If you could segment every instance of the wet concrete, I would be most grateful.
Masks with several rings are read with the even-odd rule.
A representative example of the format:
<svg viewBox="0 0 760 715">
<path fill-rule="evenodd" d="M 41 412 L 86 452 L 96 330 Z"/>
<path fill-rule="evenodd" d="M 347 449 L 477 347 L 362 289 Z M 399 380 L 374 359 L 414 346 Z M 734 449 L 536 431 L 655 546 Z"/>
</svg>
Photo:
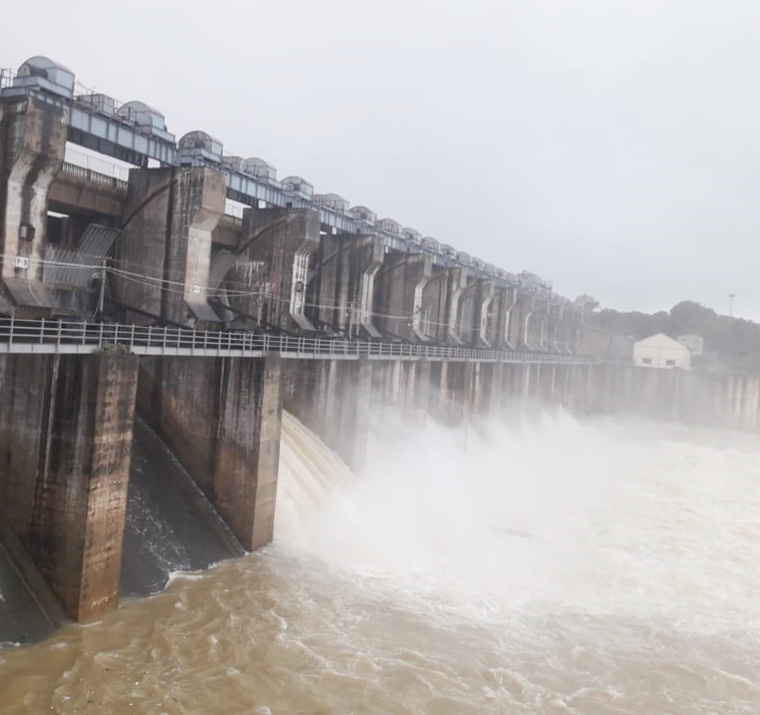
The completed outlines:
<svg viewBox="0 0 760 715">
<path fill-rule="evenodd" d="M 164 589 L 172 572 L 205 569 L 217 562 L 245 554 L 243 548 L 198 487 L 159 438 L 139 419 L 135 424 L 135 433 L 128 499 L 120 591 L 122 596 L 145 596 Z"/>
</svg>

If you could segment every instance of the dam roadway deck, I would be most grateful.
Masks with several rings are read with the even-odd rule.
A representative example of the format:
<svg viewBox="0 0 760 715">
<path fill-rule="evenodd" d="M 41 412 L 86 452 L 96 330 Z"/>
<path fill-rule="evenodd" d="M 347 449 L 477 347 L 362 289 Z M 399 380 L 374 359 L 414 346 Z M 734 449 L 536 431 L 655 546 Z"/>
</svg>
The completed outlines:
<svg viewBox="0 0 760 715">
<path fill-rule="evenodd" d="M 362 358 L 377 360 L 420 360 L 461 362 L 583 364 L 594 362 L 590 357 L 567 354 L 422 345 L 407 343 L 317 338 L 246 332 L 207 331 L 178 327 L 53 320 L 27 320 L 7 318 L 0 320 L 0 354 L 85 354 L 119 348 L 126 352 L 147 356 L 248 357 L 257 359 L 276 352 L 283 358 L 305 359 L 354 360 Z"/>
</svg>

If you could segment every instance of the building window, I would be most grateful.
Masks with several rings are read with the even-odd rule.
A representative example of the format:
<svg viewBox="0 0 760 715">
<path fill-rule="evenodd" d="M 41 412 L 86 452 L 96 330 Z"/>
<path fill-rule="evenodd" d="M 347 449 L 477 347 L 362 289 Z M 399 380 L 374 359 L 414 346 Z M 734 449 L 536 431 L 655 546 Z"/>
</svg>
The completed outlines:
<svg viewBox="0 0 760 715">
<path fill-rule="evenodd" d="M 652 359 L 650 358 L 642 358 L 642 364 L 647 365 L 653 364 L 652 363 Z"/>
<path fill-rule="evenodd" d="M 666 365 L 669 366 L 675 366 L 676 364 L 675 360 L 666 360 Z"/>
</svg>

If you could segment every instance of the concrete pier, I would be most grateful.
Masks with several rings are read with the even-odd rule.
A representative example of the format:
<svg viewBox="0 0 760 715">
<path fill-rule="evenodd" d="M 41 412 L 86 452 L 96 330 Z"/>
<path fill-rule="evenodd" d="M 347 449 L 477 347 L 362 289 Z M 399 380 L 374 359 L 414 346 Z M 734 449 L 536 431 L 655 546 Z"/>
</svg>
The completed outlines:
<svg viewBox="0 0 760 715">
<path fill-rule="evenodd" d="M 0 485 L 3 495 L 3 517 L 31 555 L 71 619 L 89 620 L 117 607 L 119 579 L 137 377 L 137 357 L 101 354 L 85 358 L 74 356 L 39 357 L 15 356 L 5 359 L 0 426 Z"/>
<path fill-rule="evenodd" d="M 274 356 L 262 359 L 224 358 L 163 358 L 144 361 L 140 384 L 139 411 L 171 448 L 229 525 L 245 548 L 251 550 L 271 541 L 273 525 L 279 457 L 282 401 L 279 357 Z"/>
<path fill-rule="evenodd" d="M 213 231 L 224 212 L 225 188 L 223 174 L 208 168 L 172 168 L 168 169 L 144 169 L 131 171 L 124 218 L 124 228 L 117 244 L 117 263 L 122 272 L 115 275 L 112 282 L 116 300 L 132 310 L 127 313 L 127 318 L 139 323 L 158 318 L 177 324 L 202 326 L 216 323 L 220 319 L 208 304 L 208 284 Z"/>
</svg>

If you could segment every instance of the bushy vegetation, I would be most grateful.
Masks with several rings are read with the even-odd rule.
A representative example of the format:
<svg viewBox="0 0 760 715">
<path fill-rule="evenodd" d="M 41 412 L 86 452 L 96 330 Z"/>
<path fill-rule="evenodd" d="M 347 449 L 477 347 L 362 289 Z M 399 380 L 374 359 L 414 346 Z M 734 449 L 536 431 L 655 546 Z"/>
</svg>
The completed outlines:
<svg viewBox="0 0 760 715">
<path fill-rule="evenodd" d="M 126 355 L 130 352 L 128 347 L 124 345 L 115 343 L 108 342 L 104 342 L 99 348 L 99 352 L 103 354 Z"/>
<path fill-rule="evenodd" d="M 587 321 L 592 325 L 620 335 L 630 336 L 637 340 L 659 332 L 664 333 L 674 338 L 686 334 L 695 334 L 704 337 L 705 362 L 717 360 L 732 369 L 756 373 L 760 373 L 760 325 L 748 320 L 718 314 L 713 310 L 693 301 L 681 301 L 668 312 L 662 311 L 652 314 L 637 312 L 620 312 L 610 309 L 592 311 Z"/>
</svg>

